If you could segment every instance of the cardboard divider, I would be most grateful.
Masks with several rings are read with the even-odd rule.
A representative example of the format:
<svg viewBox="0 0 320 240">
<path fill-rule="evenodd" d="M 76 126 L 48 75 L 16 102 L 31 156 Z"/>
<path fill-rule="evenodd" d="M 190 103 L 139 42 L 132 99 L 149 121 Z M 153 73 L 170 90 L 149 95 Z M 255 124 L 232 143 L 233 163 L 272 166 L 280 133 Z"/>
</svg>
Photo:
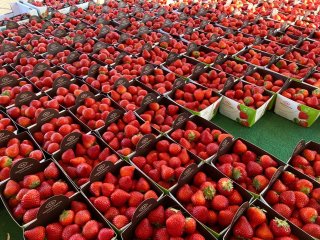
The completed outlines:
<svg viewBox="0 0 320 240">
<path fill-rule="evenodd" d="M 38 172 L 43 172 L 45 168 L 49 166 L 49 164 L 53 163 L 56 165 L 53 161 L 49 159 L 49 160 L 43 162 L 39 162 L 31 158 L 25 158 L 20 160 L 14 165 L 13 166 L 10 171 L 10 180 L 15 180 L 13 181 L 18 182 L 22 181 L 25 176 L 40 173 Z M 9 206 L 7 200 L 3 194 L 4 188 L 5 190 L 6 185 L 9 180 L 6 180 L 0 184 L 0 195 L 1 199 L 3 202 L 5 207 L 14 221 L 21 227 L 24 226 L 22 227 L 28 226 L 28 225 L 34 221 L 32 221 L 26 224 L 24 224 L 16 219 L 13 216 Z M 60 176 L 59 180 L 63 180 L 68 185 L 69 191 L 74 191 L 76 194 L 77 190 L 76 187 L 72 184 L 71 180 L 67 177 L 63 171 L 59 170 L 59 174 Z M 44 206 L 42 204 L 40 208 Z M 62 196 L 66 198 L 68 197 Z"/>
<path fill-rule="evenodd" d="M 136 166 L 132 161 L 134 157 L 143 156 L 145 157 L 150 151 L 154 150 L 157 143 L 158 142 L 162 140 L 168 140 L 170 144 L 176 142 L 172 140 L 172 139 L 166 136 L 160 136 L 156 138 L 156 137 L 150 134 L 149 135 L 145 135 L 139 142 L 137 146 L 137 148 L 133 155 L 129 158 L 130 163 Z M 171 191 L 177 187 L 178 179 L 176 179 L 173 185 L 168 189 L 165 188 L 156 183 L 159 188 L 166 193 L 167 193 Z M 193 160 L 198 166 L 198 164 L 202 163 L 202 161 L 199 157 L 188 151 L 187 152 L 190 158 L 190 160 Z M 145 172 L 143 173 L 145 174 L 150 178 Z"/>
<path fill-rule="evenodd" d="M 226 176 L 217 169 L 214 167 L 208 164 L 205 163 L 198 167 L 194 164 L 185 169 L 186 170 L 182 173 L 178 182 L 178 186 L 172 191 L 170 193 L 177 202 L 179 202 L 178 201 L 175 196 L 176 196 L 178 189 L 185 185 L 186 184 L 192 185 L 193 177 L 194 179 L 195 174 L 199 172 L 203 172 L 214 181 L 217 182 L 222 178 L 229 178 Z M 240 208 L 238 211 L 243 208 L 243 204 L 244 204 L 251 201 L 253 197 L 252 196 L 248 191 L 244 189 L 239 185 L 231 179 L 231 180 L 233 184 L 233 188 L 239 192 L 243 199 L 243 203 L 242 203 Z M 204 224 L 203 225 L 207 228 L 211 230 L 216 236 L 222 236 L 224 232 L 228 229 L 228 227 L 220 231 L 221 232 L 216 232 Z M 234 217 L 235 220 L 237 217 L 237 213 Z M 188 214 L 192 215 L 189 211 Z"/>
<path fill-rule="evenodd" d="M 53 159 L 57 162 L 59 166 L 71 180 L 73 184 L 78 188 L 82 187 L 75 183 L 74 179 L 71 178 L 59 163 L 64 152 L 68 150 L 69 149 L 75 149 L 76 146 L 78 142 L 82 142 L 81 141 L 82 134 L 77 132 L 73 132 L 64 137 L 60 145 L 61 146 L 59 151 L 55 152 L 52 156 Z M 96 140 L 94 145 L 99 145 L 101 150 L 102 151 L 107 148 L 110 150 L 110 155 L 114 153 L 117 157 L 118 159 L 118 163 L 121 159 L 120 155 L 115 151 L 100 138 L 93 133 L 88 134 L 96 137 Z M 109 165 L 109 162 L 105 161 L 102 162 Z M 94 167 L 91 173 L 93 172 L 95 168 Z M 85 182 L 83 185 L 86 184 Z M 110 164 L 112 164 L 111 161 Z"/>
<path fill-rule="evenodd" d="M 237 221 L 241 215 L 245 215 L 246 210 L 251 206 L 255 206 L 260 208 L 266 210 L 266 214 L 268 222 L 270 222 L 272 219 L 277 218 L 282 220 L 286 220 L 286 219 L 276 212 L 270 207 L 264 203 L 257 199 L 249 205 L 246 205 L 244 209 L 242 210 L 243 212 L 243 214 L 239 214 L 238 216 L 230 227 L 226 234 L 223 238 L 223 240 L 226 240 L 231 238 L 234 225 Z M 312 240 L 313 238 L 308 234 L 304 232 L 296 226 L 287 220 L 287 222 L 290 226 L 291 232 L 293 234 L 300 239 Z"/>
<path fill-rule="evenodd" d="M 116 176 L 118 175 L 121 168 L 125 166 L 130 166 L 130 164 L 124 161 L 120 161 L 113 165 L 111 162 L 102 162 L 95 167 L 91 172 L 90 181 L 81 187 L 81 191 L 89 200 L 91 195 L 90 190 L 90 185 L 94 182 L 103 182 L 107 173 L 109 172 Z M 150 189 L 155 191 L 158 195 L 158 199 L 162 197 L 163 193 L 158 186 L 143 173 L 139 168 L 135 167 L 133 179 L 138 179 L 142 177 L 146 179 L 146 180 L 150 185 Z M 129 225 L 131 222 L 131 220 L 134 221 L 145 211 L 149 208 L 145 205 L 151 205 L 157 202 L 157 199 L 149 199 L 145 200 L 137 207 L 135 212 L 130 220 Z M 128 224 L 122 228 L 118 229 L 110 222 L 114 229 L 121 231 L 125 229 L 128 225 Z M 108 221 L 107 219 L 104 220 Z"/>
<path fill-rule="evenodd" d="M 42 116 L 45 116 L 42 118 L 39 116 L 36 124 L 32 126 L 28 129 L 29 133 L 33 136 L 35 132 L 37 132 L 41 131 L 41 126 L 45 123 L 50 122 L 53 118 L 57 118 L 61 117 L 70 116 L 75 124 L 79 124 L 81 129 L 82 132 L 83 130 L 83 133 L 89 133 L 91 130 L 84 124 L 79 120 L 72 114 L 67 110 L 65 110 L 61 112 L 58 113 L 58 112 L 51 109 L 47 109 L 43 111 L 42 112 Z M 50 157 L 54 154 L 51 154 L 46 151 L 42 148 L 43 152 L 49 157 Z"/>
<path fill-rule="evenodd" d="M 51 223 L 55 222 L 59 222 L 59 216 L 63 211 L 71 208 L 72 201 L 78 201 L 84 203 L 87 207 L 92 216 L 92 219 L 96 220 L 101 223 L 102 223 L 103 227 L 110 228 L 112 227 L 109 224 L 98 212 L 92 205 L 88 199 L 84 197 L 84 195 L 80 192 L 79 192 L 73 196 L 69 199 L 62 196 L 61 195 L 53 197 L 49 199 L 43 204 L 43 208 L 39 211 L 37 220 L 30 225 L 26 228 L 24 228 L 24 231 L 29 230 L 35 227 L 40 226 L 45 226 Z M 116 232 L 113 239 L 114 240 L 116 239 Z"/>
<path fill-rule="evenodd" d="M 184 129 L 187 122 L 187 121 L 191 121 L 198 126 L 200 126 L 204 128 L 209 128 L 210 130 L 217 129 L 215 130 L 219 130 L 223 133 L 228 134 L 228 132 L 222 128 L 221 128 L 215 124 L 201 117 L 196 115 L 193 115 L 189 118 L 177 119 L 179 120 L 175 122 L 175 126 L 166 134 L 171 138 L 169 139 L 173 139 L 170 137 L 173 132 L 178 129 Z M 216 154 L 218 154 L 218 151 L 217 153 L 211 156 L 206 159 L 201 159 L 206 162 L 211 162 L 211 161 Z M 225 140 L 220 143 L 219 151 L 224 145 L 225 145 Z M 226 139 L 230 138 L 231 143 L 233 138 L 229 137 Z"/>
<path fill-rule="evenodd" d="M 170 197 L 166 196 L 161 199 L 155 203 L 150 203 L 150 204 L 146 206 L 146 211 L 142 212 L 135 220 L 121 235 L 122 239 L 124 240 L 128 240 L 135 239 L 134 236 L 134 232 L 140 221 L 144 219 L 152 210 L 161 205 L 168 209 L 170 207 L 182 211 L 183 215 L 187 217 L 190 217 L 190 215 L 174 200 Z M 204 236 L 206 240 L 212 240 L 216 239 L 213 235 L 206 230 L 198 221 L 196 221 L 197 225 L 197 231 Z"/>
</svg>

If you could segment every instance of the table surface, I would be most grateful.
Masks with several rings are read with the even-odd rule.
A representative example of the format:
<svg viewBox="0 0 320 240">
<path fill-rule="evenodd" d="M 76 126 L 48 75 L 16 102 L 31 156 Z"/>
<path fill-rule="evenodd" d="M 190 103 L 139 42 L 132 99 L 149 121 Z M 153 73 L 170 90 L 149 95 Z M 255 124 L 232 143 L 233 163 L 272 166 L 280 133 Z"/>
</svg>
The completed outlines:
<svg viewBox="0 0 320 240">
<path fill-rule="evenodd" d="M 302 139 L 308 141 L 312 140 L 320 143 L 320 121 L 315 122 L 311 128 L 305 128 L 301 127 L 269 111 L 267 111 L 265 115 L 254 125 L 250 129 L 242 126 L 236 122 L 219 114 L 211 121 L 237 137 L 241 137 L 257 145 L 285 162 L 288 160 L 296 144 Z M 7 233 L 9 233 L 12 240 L 22 239 L 22 232 L 16 224 L 10 217 L 1 203 L 0 204 L 0 240 L 7 240 Z"/>
</svg>

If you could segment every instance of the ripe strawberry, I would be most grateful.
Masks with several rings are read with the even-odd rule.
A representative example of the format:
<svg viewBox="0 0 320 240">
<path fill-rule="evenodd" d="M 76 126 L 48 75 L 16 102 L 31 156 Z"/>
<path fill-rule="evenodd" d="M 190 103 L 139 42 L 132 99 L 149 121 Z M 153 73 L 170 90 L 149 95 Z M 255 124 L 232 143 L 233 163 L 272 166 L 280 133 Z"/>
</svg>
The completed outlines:
<svg viewBox="0 0 320 240">
<path fill-rule="evenodd" d="M 207 223 L 208 219 L 208 208 L 204 206 L 195 206 L 192 210 L 192 212 L 191 212 L 194 217 L 201 222 L 205 224 Z"/>
<path fill-rule="evenodd" d="M 275 237 L 285 237 L 290 235 L 291 233 L 291 229 L 289 224 L 284 220 L 278 219 L 279 218 L 275 218 L 271 220 L 269 225 L 271 230 Z"/>
<path fill-rule="evenodd" d="M 186 218 L 185 223 L 185 231 L 187 234 L 191 234 L 195 232 L 196 230 L 196 221 L 192 218 Z"/>
<path fill-rule="evenodd" d="M 120 189 L 116 189 L 111 195 L 110 199 L 113 205 L 116 206 L 121 206 L 125 204 L 125 203 L 129 200 L 130 196 L 131 195 L 126 192 Z"/>
<path fill-rule="evenodd" d="M 304 193 L 299 191 L 294 191 L 295 197 L 295 206 L 300 209 L 301 208 L 302 208 L 308 205 L 309 201 L 309 197 Z"/>
<path fill-rule="evenodd" d="M 59 219 L 60 225 L 61 223 L 64 227 L 65 226 L 73 224 L 74 220 L 75 213 L 73 212 L 75 211 L 70 210 L 66 210 L 64 211 L 60 214 Z"/>
<path fill-rule="evenodd" d="M 249 207 L 247 211 L 247 218 L 251 226 L 254 228 L 259 225 L 267 221 L 266 215 L 262 209 L 252 206 L 254 207 Z"/>
<path fill-rule="evenodd" d="M 247 147 L 241 140 L 237 140 L 234 144 L 233 148 L 233 152 L 240 155 L 246 152 L 247 151 Z"/>
<path fill-rule="evenodd" d="M 253 185 L 256 191 L 259 192 L 260 192 L 268 185 L 269 181 L 265 176 L 261 175 L 256 175 L 258 176 L 254 177 L 253 181 Z"/>
<path fill-rule="evenodd" d="M 117 229 L 120 229 L 127 225 L 129 223 L 129 219 L 126 216 L 122 215 L 118 215 L 114 217 L 112 222 Z"/>
<path fill-rule="evenodd" d="M 76 211 L 74 218 L 74 223 L 80 226 L 82 226 L 87 222 L 90 220 L 91 220 L 91 215 L 89 211 L 87 210 L 81 210 L 77 212 Z"/>
<path fill-rule="evenodd" d="M 96 239 L 98 235 L 100 227 L 99 228 L 99 223 L 95 220 L 90 220 L 83 226 L 82 231 L 82 235 L 87 239 Z"/>
<path fill-rule="evenodd" d="M 314 223 L 316 220 L 318 216 L 318 215 L 317 211 L 313 208 L 309 207 L 304 207 L 306 208 L 303 208 L 299 210 L 299 214 L 303 222 L 308 223 Z"/>
<path fill-rule="evenodd" d="M 184 231 L 185 223 L 185 218 L 180 212 L 170 216 L 166 221 L 166 227 L 168 232 L 170 236 L 175 237 L 181 237 Z"/>
<path fill-rule="evenodd" d="M 303 192 L 308 195 L 312 192 L 313 188 L 313 184 L 309 181 L 305 179 L 301 179 L 296 182 L 296 190 Z"/>
<path fill-rule="evenodd" d="M 135 231 L 135 236 L 139 239 L 147 239 L 151 238 L 153 234 L 153 230 L 152 226 L 147 218 L 145 218 L 136 226 Z"/>
<path fill-rule="evenodd" d="M 113 230 L 109 228 L 102 228 L 99 232 L 98 236 L 98 240 L 111 240 L 114 236 L 115 234 Z"/>
<path fill-rule="evenodd" d="M 40 205 L 40 194 L 37 190 L 33 189 L 31 189 L 24 195 L 23 196 L 21 200 L 21 206 L 25 209 L 29 209 L 37 207 L 41 206 Z"/>
<path fill-rule="evenodd" d="M 161 205 L 159 206 L 149 213 L 148 218 L 148 219 L 152 225 L 157 226 L 162 226 L 165 222 L 165 216 L 164 207 Z"/>
<path fill-rule="evenodd" d="M 60 239 L 62 238 L 63 226 L 59 223 L 51 223 L 46 226 L 46 236 L 47 240 L 51 240 Z"/>
<path fill-rule="evenodd" d="M 232 195 L 234 190 L 233 188 L 233 184 L 231 180 L 227 178 L 223 178 L 219 179 L 219 180 L 217 184 L 217 190 L 220 192 L 218 193 L 225 195 L 223 196 L 228 196 Z"/>
<path fill-rule="evenodd" d="M 23 187 L 31 189 L 37 188 L 40 184 L 40 178 L 36 175 L 28 175 L 24 177 L 23 182 Z"/>
<path fill-rule="evenodd" d="M 268 223 L 263 223 L 255 229 L 255 237 L 262 239 L 269 240 L 275 239 L 274 238 L 274 237 L 268 225 L 266 224 Z"/>
<path fill-rule="evenodd" d="M 233 229 L 233 235 L 237 238 L 251 239 L 254 235 L 254 232 L 250 224 L 245 216 L 241 216 L 237 221 L 234 226 Z"/>
<path fill-rule="evenodd" d="M 3 193 L 5 197 L 5 198 L 9 198 L 17 194 L 20 190 L 21 189 L 19 184 L 16 182 L 12 180 L 9 180 L 6 184 L 5 188 L 3 192 Z"/>
<path fill-rule="evenodd" d="M 48 167 L 46 167 L 44 171 L 44 175 L 46 178 L 47 179 L 58 179 L 59 177 L 59 170 L 57 166 L 53 163 L 53 162 L 49 164 Z"/>
<path fill-rule="evenodd" d="M 290 207 L 293 207 L 295 204 L 296 203 L 295 194 L 293 191 L 284 191 L 286 192 L 282 192 L 279 197 L 279 201 L 284 204 L 285 204 Z"/>
<path fill-rule="evenodd" d="M 289 206 L 286 205 L 281 203 L 276 203 L 278 204 L 273 205 L 273 209 L 277 212 L 283 216 L 287 218 L 290 218 L 292 214 L 292 211 Z"/>
<path fill-rule="evenodd" d="M 71 236 L 75 234 L 80 233 L 80 228 L 77 224 L 73 224 L 71 225 L 65 226 L 62 232 L 62 240 L 69 240 Z"/>
<path fill-rule="evenodd" d="M 306 232 L 312 236 L 316 238 L 320 238 L 320 226 L 317 224 L 311 223 L 309 223 L 305 225 L 302 228 L 302 230 Z"/>
<path fill-rule="evenodd" d="M 45 240 L 45 228 L 43 226 L 39 226 L 32 229 L 28 230 L 27 229 L 24 233 L 25 238 L 28 240 Z"/>
</svg>

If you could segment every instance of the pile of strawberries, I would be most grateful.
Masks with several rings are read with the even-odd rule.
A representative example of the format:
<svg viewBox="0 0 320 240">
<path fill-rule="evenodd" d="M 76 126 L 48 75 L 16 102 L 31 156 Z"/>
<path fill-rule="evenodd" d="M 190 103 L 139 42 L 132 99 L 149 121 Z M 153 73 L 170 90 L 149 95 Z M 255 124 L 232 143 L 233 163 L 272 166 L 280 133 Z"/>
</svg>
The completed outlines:
<svg viewBox="0 0 320 240">
<path fill-rule="evenodd" d="M 320 238 L 320 218 L 318 217 L 320 213 L 320 187 L 316 184 L 304 177 L 300 177 L 288 170 L 286 170 L 281 174 L 280 178 L 275 181 L 270 188 L 264 195 L 264 198 L 273 209 L 283 216 L 288 219 L 297 226 L 315 238 Z"/>
<path fill-rule="evenodd" d="M 110 148 L 105 146 L 100 146 L 96 141 L 96 136 L 87 134 L 82 134 L 80 140 L 76 144 L 74 148 L 70 148 L 63 152 L 60 157 L 56 156 L 58 162 L 72 180 L 75 181 L 78 186 L 82 185 L 88 181 L 93 168 L 99 163 L 103 161 L 109 161 L 115 164 L 119 159 L 118 155 L 112 152 Z"/>
<path fill-rule="evenodd" d="M 141 220 L 139 224 L 135 227 L 134 232 L 134 237 L 138 239 L 176 239 L 205 240 L 206 238 L 201 234 L 197 231 L 197 227 L 198 223 L 194 219 L 190 217 L 185 217 L 182 211 L 177 209 L 171 208 L 166 208 L 160 205 L 150 212 L 147 217 Z"/>
<path fill-rule="evenodd" d="M 271 73 L 267 72 L 263 74 L 256 71 L 251 74 L 246 76 L 245 75 L 245 80 L 250 83 L 254 84 L 258 86 L 262 86 L 267 90 L 274 92 L 278 92 L 284 84 L 285 81 L 283 79 L 279 79 L 271 74 Z"/>
<path fill-rule="evenodd" d="M 44 201 L 49 198 L 55 195 L 64 195 L 68 197 L 72 196 L 75 192 L 67 183 L 62 177 L 63 176 L 58 168 L 52 161 L 43 171 L 39 172 L 29 175 L 24 176 L 23 180 L 19 181 L 11 180 L 11 179 L 6 183 L 2 194 L 5 198 L 14 218 L 18 221 L 24 224 L 28 223 L 36 218 L 39 208 Z"/>
<path fill-rule="evenodd" d="M 87 204 L 81 201 L 75 201 L 75 200 L 70 203 L 70 207 L 62 212 L 59 217 L 59 219 L 51 223 L 46 226 L 39 226 L 29 229 L 24 232 L 24 237 L 28 240 L 60 239 L 65 240 L 91 239 L 104 240 L 111 240 L 115 235 L 114 231 L 110 228 L 104 226 L 106 225 L 94 219 L 94 217 L 92 213 L 89 209 Z"/>
<path fill-rule="evenodd" d="M 151 185 L 145 178 L 138 174 L 134 166 L 123 166 L 114 172 L 107 172 L 103 180 L 101 181 L 91 182 L 89 186 L 89 199 L 93 204 L 117 229 L 121 229 L 131 222 L 132 217 L 136 209 L 144 200 L 152 198 L 156 199 L 159 197 L 155 191 L 151 189 Z"/>
<path fill-rule="evenodd" d="M 286 89 L 280 94 L 282 95 L 297 102 L 319 110 L 320 108 L 320 90 L 318 89 L 316 89 L 312 90 L 312 92 L 302 87 L 301 88 L 299 87 L 293 88 L 295 87 L 290 87 Z"/>
<path fill-rule="evenodd" d="M 170 137 L 177 142 L 182 146 L 194 154 L 205 160 L 206 159 L 212 156 L 217 152 L 219 148 L 219 144 L 227 137 L 233 137 L 229 134 L 225 133 L 218 129 L 212 129 L 208 127 L 202 126 L 196 123 L 196 120 L 192 121 L 193 120 L 188 120 L 183 127 L 173 130 L 169 133 Z"/>
<path fill-rule="evenodd" d="M 185 148 L 182 147 L 178 144 L 165 139 L 156 142 L 154 149 L 144 155 L 138 156 L 135 155 L 132 159 L 132 162 L 140 169 L 144 172 L 154 181 L 164 188 L 168 189 L 176 183 L 179 177 L 186 167 L 194 162 L 195 162 Z"/>
<path fill-rule="evenodd" d="M 165 73 L 162 69 L 158 68 L 156 69 L 155 69 L 153 73 L 149 75 L 142 75 L 140 79 L 142 83 L 146 84 L 145 85 L 161 94 L 163 94 L 172 90 L 173 85 L 176 78 L 175 74 L 171 72 L 167 73 Z"/>
<path fill-rule="evenodd" d="M 308 148 L 305 148 L 300 154 L 293 156 L 289 164 L 293 166 L 293 167 L 307 175 L 317 179 L 319 179 L 320 175 L 320 153 L 319 149 L 318 151 Z"/>
<path fill-rule="evenodd" d="M 299 238 L 291 233 L 291 228 L 289 224 L 284 220 L 275 217 L 271 219 L 268 215 L 269 214 L 264 212 L 264 209 L 262 209 L 253 205 L 247 209 L 244 215 L 239 218 L 236 222 L 233 227 L 230 235 L 231 235 L 229 239 L 235 240 L 236 239 L 287 239 L 298 240 Z"/>
<path fill-rule="evenodd" d="M 234 142 L 232 149 L 227 153 L 222 155 L 217 158 L 214 164 L 219 170 L 227 176 L 231 178 L 239 184 L 244 188 L 250 191 L 255 193 L 259 193 L 266 188 L 270 180 L 276 171 L 279 166 L 278 162 L 268 155 L 266 154 L 259 156 L 253 151 L 248 148 L 246 144 L 239 139 Z"/>
<path fill-rule="evenodd" d="M 59 106 L 59 102 L 55 99 L 51 99 L 47 96 L 43 96 L 38 99 L 33 100 L 28 104 L 21 105 L 20 107 L 16 106 L 13 107 L 8 109 L 7 111 L 11 118 L 16 121 L 19 125 L 26 128 L 36 123 L 36 120 L 40 113 L 45 109 L 54 109 L 58 111 L 61 107 Z"/>
<path fill-rule="evenodd" d="M 10 118 L 7 117 L 7 116 L 2 113 L 0 113 L 0 131 L 3 130 L 8 130 L 6 131 L 14 132 L 16 129 L 15 125 L 13 123 Z"/>
<path fill-rule="evenodd" d="M 102 128 L 100 132 L 103 139 L 109 146 L 120 154 L 126 156 L 130 154 L 135 151 L 136 146 L 143 135 L 150 134 L 153 132 L 150 122 L 144 122 L 139 121 L 133 111 L 127 111 L 122 117 L 122 118 L 117 121 L 112 123 L 106 127 L 106 129 Z"/>
<path fill-rule="evenodd" d="M 5 144 L 0 148 L 0 179 L 1 181 L 6 179 L 10 177 L 9 176 L 10 170 L 13 164 L 17 162 L 21 159 L 27 157 L 32 158 L 38 161 L 40 161 L 44 158 L 42 151 L 37 149 L 37 146 L 31 140 L 27 139 L 22 140 L 18 138 L 15 137 L 11 139 Z"/>
<path fill-rule="evenodd" d="M 206 173 L 200 171 L 193 176 L 192 183 L 182 185 L 177 191 L 175 195 L 177 199 L 192 215 L 194 217 L 202 223 L 208 226 L 215 231 L 219 233 L 220 232 L 231 224 L 232 219 L 244 200 L 239 191 L 235 189 L 232 181 L 228 178 L 221 178 L 217 181 L 213 181 Z"/>
</svg>

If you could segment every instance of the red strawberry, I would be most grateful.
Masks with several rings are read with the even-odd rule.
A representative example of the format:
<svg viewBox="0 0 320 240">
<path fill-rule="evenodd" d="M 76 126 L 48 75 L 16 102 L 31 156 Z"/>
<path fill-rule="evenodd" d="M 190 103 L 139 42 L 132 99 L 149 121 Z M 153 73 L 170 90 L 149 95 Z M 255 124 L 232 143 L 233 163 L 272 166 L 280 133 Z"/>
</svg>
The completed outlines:
<svg viewBox="0 0 320 240">
<path fill-rule="evenodd" d="M 247 211 L 247 218 L 252 227 L 254 228 L 259 225 L 267 221 L 266 215 L 263 210 L 257 207 L 251 206 L 253 207 L 249 207 Z"/>
<path fill-rule="evenodd" d="M 240 155 L 246 152 L 247 151 L 247 147 L 241 140 L 237 140 L 234 144 L 233 148 L 233 152 Z"/>
<path fill-rule="evenodd" d="M 292 211 L 289 206 L 286 205 L 281 203 L 276 203 L 278 204 L 273 205 L 273 209 L 280 214 L 286 218 L 290 218 L 292 214 Z"/>
<path fill-rule="evenodd" d="M 60 225 L 61 223 L 64 227 L 65 226 L 73 224 L 74 220 L 74 215 L 75 215 L 74 211 L 70 210 L 66 210 L 64 211 L 60 214 L 59 219 Z"/>
<path fill-rule="evenodd" d="M 254 177 L 258 175 L 263 174 L 263 169 L 261 165 L 256 162 L 252 161 L 249 161 L 246 166 L 246 170 L 249 177 Z"/>
<path fill-rule="evenodd" d="M 88 149 L 89 148 L 93 146 L 95 144 L 96 138 L 95 136 L 87 134 L 82 134 L 82 140 L 81 138 L 83 146 Z"/>
<path fill-rule="evenodd" d="M 44 240 L 45 238 L 45 228 L 43 226 L 39 226 L 32 229 L 28 230 L 27 229 L 24 233 L 25 238 L 28 240 Z"/>
<path fill-rule="evenodd" d="M 266 223 L 262 223 L 262 224 L 258 226 L 255 230 L 255 236 L 260 239 L 269 240 L 275 239 L 274 238 L 274 237 L 269 227 Z"/>
<path fill-rule="evenodd" d="M 127 225 L 129 223 L 129 219 L 126 216 L 122 215 L 118 215 L 114 217 L 112 221 L 113 225 L 118 229 L 120 229 Z"/>
<path fill-rule="evenodd" d="M 253 185 L 257 192 L 260 192 L 268 185 L 269 181 L 265 176 L 261 175 L 256 175 L 258 176 L 254 177 L 253 181 Z"/>
<path fill-rule="evenodd" d="M 294 206 L 296 201 L 295 197 L 295 193 L 292 191 L 284 191 L 286 192 L 282 192 L 279 197 L 280 202 L 285 204 L 289 206 L 289 207 L 293 207 Z"/>
<path fill-rule="evenodd" d="M 166 221 L 166 227 L 168 232 L 170 236 L 175 237 L 181 237 L 184 231 L 185 221 L 185 219 L 183 215 L 179 212 L 170 216 Z"/>
<path fill-rule="evenodd" d="M 108 197 L 104 196 L 100 196 L 100 197 L 95 198 L 93 202 L 94 206 L 101 212 L 105 212 L 110 206 L 111 205 Z"/>
<path fill-rule="evenodd" d="M 191 212 L 194 217 L 201 222 L 205 224 L 207 223 L 208 219 L 208 208 L 204 206 L 195 206 L 192 210 L 192 212 Z"/>
<path fill-rule="evenodd" d="M 237 238 L 251 239 L 254 235 L 253 229 L 252 228 L 250 224 L 245 216 L 241 216 L 237 221 L 234 226 L 233 229 L 233 235 Z"/>
<path fill-rule="evenodd" d="M 309 223 L 305 225 L 302 228 L 302 230 L 306 232 L 312 236 L 318 239 L 319 237 L 320 239 L 320 226 L 317 224 L 311 223 Z"/>
<path fill-rule="evenodd" d="M 20 190 L 20 185 L 16 182 L 12 180 L 9 180 L 6 184 L 5 188 L 3 192 L 4 196 L 7 198 L 9 198 L 17 194 Z"/>
<path fill-rule="evenodd" d="M 94 220 L 90 220 L 83 226 L 82 231 L 82 235 L 87 239 L 96 239 L 98 235 L 100 227 L 98 222 Z"/>
<path fill-rule="evenodd" d="M 152 226 L 147 218 L 145 218 L 136 226 L 135 231 L 135 236 L 139 239 L 144 239 L 146 240 L 152 237 L 153 233 L 153 229 Z"/>
<path fill-rule="evenodd" d="M 23 217 L 23 222 L 26 223 L 30 222 L 36 218 L 37 216 L 37 215 L 39 208 L 32 208 L 34 209 L 30 209 L 26 211 Z"/>
<path fill-rule="evenodd" d="M 36 175 L 28 175 L 24 177 L 23 182 L 23 187 L 31 189 L 36 188 L 40 185 L 40 178 Z"/>
<path fill-rule="evenodd" d="M 63 226 L 59 223 L 52 223 L 46 226 L 46 236 L 47 240 L 53 240 L 60 239 L 62 238 Z"/>
<path fill-rule="evenodd" d="M 33 189 L 31 190 L 29 190 L 22 198 L 21 202 L 21 206 L 25 209 L 29 209 L 37 207 L 41 206 L 40 205 L 40 194 L 37 190 Z"/>
<path fill-rule="evenodd" d="M 313 188 L 313 184 L 308 180 L 304 179 L 301 179 L 296 182 L 296 190 L 303 192 L 308 195 L 312 192 Z"/>
<path fill-rule="evenodd" d="M 165 222 L 165 216 L 164 207 L 161 205 L 160 205 L 149 213 L 148 218 L 148 219 L 152 225 L 157 226 L 162 226 Z"/>
<path fill-rule="evenodd" d="M 98 240 L 111 240 L 114 236 L 115 234 L 113 230 L 108 228 L 102 228 L 99 232 L 98 236 Z"/>
<path fill-rule="evenodd" d="M 44 175 L 46 178 L 47 179 L 58 179 L 59 177 L 59 170 L 57 166 L 53 163 L 53 162 L 49 164 L 48 167 L 46 167 L 44 171 Z"/>
<path fill-rule="evenodd" d="M 291 233 L 291 229 L 289 224 L 284 220 L 278 219 L 279 218 L 275 218 L 271 220 L 269 225 L 271 230 L 275 237 L 282 237 L 289 236 Z"/>
<path fill-rule="evenodd" d="M 308 149 L 304 149 L 302 153 L 305 158 L 309 161 L 314 161 L 316 157 L 317 153 L 317 151 L 312 150 Z"/>
<path fill-rule="evenodd" d="M 195 232 L 196 230 L 196 221 L 192 218 L 186 218 L 185 223 L 185 231 L 187 234 L 191 234 Z"/>
<path fill-rule="evenodd" d="M 62 232 L 62 240 L 69 240 L 71 236 L 75 234 L 80 233 L 80 228 L 77 224 L 73 224 L 71 225 L 65 226 L 65 227 Z"/>
<path fill-rule="evenodd" d="M 295 204 L 298 209 L 299 207 L 299 209 L 304 207 L 308 205 L 309 201 L 309 197 L 304 193 L 299 191 L 294 191 L 295 197 L 295 201 L 296 199 Z"/>
<path fill-rule="evenodd" d="M 126 192 L 120 189 L 116 189 L 111 195 L 110 199 L 114 207 L 115 206 L 122 206 L 129 200 L 130 196 L 131 195 Z"/>
<path fill-rule="evenodd" d="M 233 184 L 231 180 L 227 178 L 223 178 L 219 179 L 219 180 L 217 184 L 217 189 L 219 192 L 221 194 L 225 196 L 229 196 L 233 193 L 234 189 L 233 188 Z"/>
<path fill-rule="evenodd" d="M 81 210 L 76 213 L 75 214 L 74 219 L 74 223 L 80 226 L 82 226 L 87 222 L 90 220 L 91 220 L 91 215 L 89 211 L 87 210 Z"/>
<path fill-rule="evenodd" d="M 313 208 L 309 207 L 304 207 L 306 208 L 303 208 L 299 210 L 299 214 L 301 218 L 304 223 L 314 223 L 316 220 L 318 216 L 318 215 L 317 211 Z"/>
</svg>

